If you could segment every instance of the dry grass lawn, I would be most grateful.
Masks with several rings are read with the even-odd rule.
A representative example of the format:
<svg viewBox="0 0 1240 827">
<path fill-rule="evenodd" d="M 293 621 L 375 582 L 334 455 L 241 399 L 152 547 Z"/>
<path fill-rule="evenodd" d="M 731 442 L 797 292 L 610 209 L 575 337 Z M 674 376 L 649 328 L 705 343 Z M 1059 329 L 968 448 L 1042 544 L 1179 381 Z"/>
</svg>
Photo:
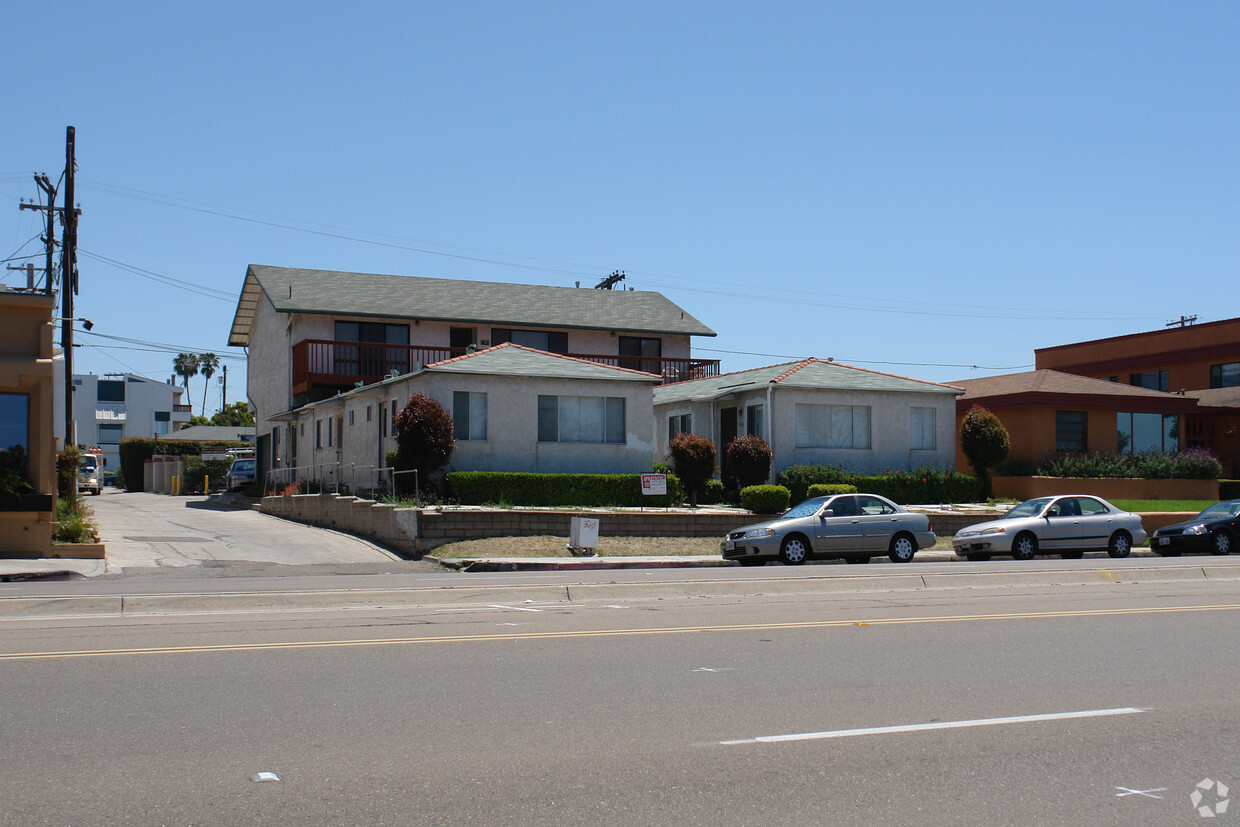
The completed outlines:
<svg viewBox="0 0 1240 827">
<path fill-rule="evenodd" d="M 455 542 L 441 545 L 429 550 L 429 554 L 442 558 L 454 558 L 570 557 L 564 536 L 530 536 L 526 537 L 499 537 Z M 719 556 L 720 538 L 620 537 L 605 536 L 599 538 L 598 556 L 607 557 L 640 556 Z M 935 550 L 951 550 L 950 537 L 940 537 Z"/>
</svg>

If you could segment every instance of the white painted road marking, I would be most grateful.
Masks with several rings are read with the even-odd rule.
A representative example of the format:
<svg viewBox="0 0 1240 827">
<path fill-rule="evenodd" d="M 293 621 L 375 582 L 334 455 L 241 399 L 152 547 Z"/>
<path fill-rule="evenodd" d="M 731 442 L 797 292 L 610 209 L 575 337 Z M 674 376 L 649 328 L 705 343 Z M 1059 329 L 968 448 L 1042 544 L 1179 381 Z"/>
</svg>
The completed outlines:
<svg viewBox="0 0 1240 827">
<path fill-rule="evenodd" d="M 720 741 L 719 745 L 733 745 L 759 743 L 770 743 L 850 737 L 857 736 L 917 732 L 935 730 L 1036 722 L 1135 714 L 1147 711 L 1142 708 L 1120 708 L 981 719 L 892 726 L 766 736 L 759 736 L 755 738 Z"/>
<path fill-rule="evenodd" d="M 1139 790 L 1118 786 L 1115 789 L 1122 791 L 1116 793 L 1116 797 L 1124 797 L 1134 795 L 1146 797 L 1154 799 L 1162 800 L 1162 796 L 1156 795 L 1152 793 L 1162 792 L 1167 790 L 1167 788 L 1157 788 L 1146 790 Z"/>
</svg>

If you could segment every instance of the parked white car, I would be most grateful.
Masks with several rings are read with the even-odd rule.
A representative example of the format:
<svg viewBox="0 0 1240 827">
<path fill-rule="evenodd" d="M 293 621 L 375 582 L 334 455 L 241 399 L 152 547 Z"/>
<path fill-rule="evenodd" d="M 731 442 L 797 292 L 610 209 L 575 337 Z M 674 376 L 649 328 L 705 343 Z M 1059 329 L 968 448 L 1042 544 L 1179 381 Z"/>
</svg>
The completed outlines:
<svg viewBox="0 0 1240 827">
<path fill-rule="evenodd" d="M 956 554 L 971 560 L 989 560 L 992 554 L 1010 554 L 1016 560 L 1030 560 L 1040 553 L 1058 553 L 1065 559 L 1081 558 L 1085 551 L 1106 550 L 1112 558 L 1128 557 L 1133 546 L 1143 544 L 1147 537 L 1139 515 L 1126 512 L 1099 497 L 1080 495 L 1038 497 L 1021 503 L 998 519 L 966 527 L 953 536 L 953 548 Z"/>
</svg>

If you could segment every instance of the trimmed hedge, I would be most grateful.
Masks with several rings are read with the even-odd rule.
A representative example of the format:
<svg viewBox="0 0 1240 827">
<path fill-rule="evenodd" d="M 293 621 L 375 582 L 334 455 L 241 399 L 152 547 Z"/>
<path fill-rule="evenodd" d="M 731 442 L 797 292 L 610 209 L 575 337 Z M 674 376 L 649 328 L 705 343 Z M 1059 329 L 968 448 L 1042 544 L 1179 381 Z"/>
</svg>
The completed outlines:
<svg viewBox="0 0 1240 827">
<path fill-rule="evenodd" d="M 787 488 L 781 485 L 757 485 L 743 488 L 740 493 L 741 506 L 746 509 L 756 514 L 781 514 L 789 508 L 790 493 Z"/>
<path fill-rule="evenodd" d="M 445 480 L 451 497 L 462 504 L 479 505 L 489 503 L 501 503 L 518 506 L 657 506 L 678 505 L 683 502 L 684 492 L 680 480 L 673 474 L 667 474 L 668 496 L 648 496 L 641 494 L 641 474 L 550 474 L 464 471 L 445 474 Z"/>
<path fill-rule="evenodd" d="M 982 498 L 982 485 L 976 477 L 927 467 L 874 474 L 864 474 L 846 470 L 837 466 L 802 465 L 789 467 L 779 474 L 777 482 L 789 489 L 792 502 L 799 503 L 810 497 L 809 488 L 814 485 L 853 485 L 856 491 L 881 495 L 901 504 L 930 504 L 960 502 L 979 502 Z"/>
<path fill-rule="evenodd" d="M 808 486 L 807 495 L 807 499 L 824 496 L 829 496 L 841 494 L 849 494 L 858 492 L 857 486 L 850 484 L 816 484 Z"/>
</svg>

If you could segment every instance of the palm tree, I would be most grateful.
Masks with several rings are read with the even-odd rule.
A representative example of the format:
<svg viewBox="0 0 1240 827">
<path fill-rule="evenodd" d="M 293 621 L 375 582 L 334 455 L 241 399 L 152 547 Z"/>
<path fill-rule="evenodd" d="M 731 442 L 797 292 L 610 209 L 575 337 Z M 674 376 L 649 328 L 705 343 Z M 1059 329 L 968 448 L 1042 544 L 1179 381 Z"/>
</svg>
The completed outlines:
<svg viewBox="0 0 1240 827">
<path fill-rule="evenodd" d="M 192 405 L 190 400 L 188 382 L 191 377 L 197 375 L 199 368 L 199 358 L 197 355 L 188 353 L 180 353 L 174 359 L 174 369 L 175 373 L 183 378 L 183 383 L 186 389 L 187 402 Z"/>
<path fill-rule="evenodd" d="M 205 416 L 205 410 L 206 398 L 209 391 L 209 380 L 216 372 L 219 366 L 219 357 L 213 353 L 205 353 L 197 355 L 199 371 L 204 377 L 205 382 L 204 393 L 202 404 L 202 416 Z"/>
</svg>

